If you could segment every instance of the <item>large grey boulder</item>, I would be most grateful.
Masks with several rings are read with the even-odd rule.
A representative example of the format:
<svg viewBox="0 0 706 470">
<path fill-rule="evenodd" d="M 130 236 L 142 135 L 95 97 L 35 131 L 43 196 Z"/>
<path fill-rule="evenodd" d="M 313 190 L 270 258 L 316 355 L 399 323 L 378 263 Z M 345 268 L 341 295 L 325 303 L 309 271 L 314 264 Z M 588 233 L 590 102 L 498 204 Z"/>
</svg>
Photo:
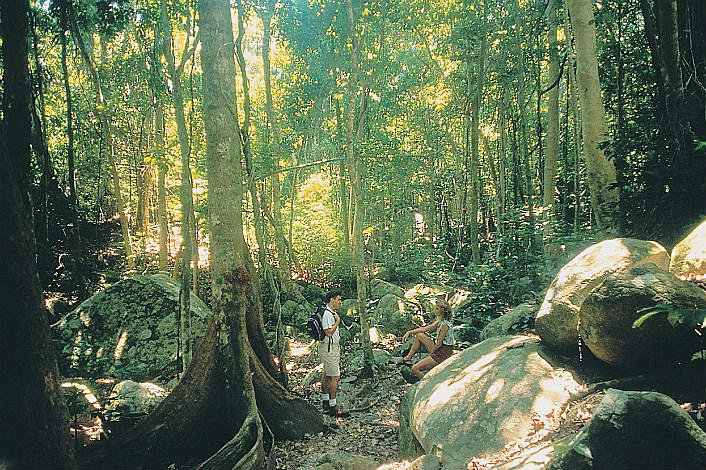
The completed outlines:
<svg viewBox="0 0 706 470">
<path fill-rule="evenodd" d="M 406 331 L 415 327 L 413 320 L 415 318 L 416 310 L 411 302 L 392 294 L 386 294 L 379 301 L 373 313 L 375 323 L 383 333 L 392 333 L 396 335 L 404 334 Z"/>
<path fill-rule="evenodd" d="M 575 351 L 577 346 L 577 332 L 579 312 L 584 300 L 591 290 L 599 284 L 610 274 L 642 263 L 653 263 L 666 270 L 669 265 L 669 254 L 659 243 L 626 238 L 618 238 L 601 242 L 586 249 L 561 269 L 552 282 L 536 317 L 535 329 L 545 343 L 554 348 L 565 351 Z"/>
<path fill-rule="evenodd" d="M 660 469 L 701 470 L 706 468 L 706 434 L 673 399 L 659 393 L 609 389 L 599 404 L 595 407 L 592 419 L 578 437 L 571 449 L 582 448 L 581 456 L 573 449 L 551 463 L 549 468 L 556 470 L 572 470 L 582 468 L 613 470 L 632 469 Z"/>
<path fill-rule="evenodd" d="M 108 375 L 122 375 L 141 380 L 176 373 L 178 366 L 176 355 L 177 343 L 175 314 L 178 310 L 179 286 L 177 282 L 165 275 L 158 274 L 149 276 L 137 275 L 123 280 L 93 296 L 82 303 L 53 326 L 54 338 L 62 344 L 57 357 L 62 375 L 98 378 Z M 192 293 L 190 299 L 193 343 L 197 343 L 203 335 L 211 314 L 205 303 Z"/>
<path fill-rule="evenodd" d="M 610 275 L 590 293 L 583 303 L 580 313 L 581 320 L 580 333 L 586 345 L 596 357 L 612 365 L 646 368 L 674 363 L 689 358 L 694 351 L 698 350 L 700 341 L 692 326 L 680 325 L 673 327 L 668 323 L 666 314 L 658 314 L 648 319 L 638 328 L 632 327 L 635 320 L 641 316 L 640 309 L 658 304 L 665 304 L 678 308 L 706 308 L 706 292 L 691 283 L 682 281 L 672 274 L 650 263 L 637 266 L 629 270 Z"/>
<path fill-rule="evenodd" d="M 409 389 L 400 406 L 400 454 L 406 457 L 424 454 L 437 454 L 448 469 L 463 468 L 474 457 L 500 451 L 508 444 L 528 437 L 537 431 L 532 417 L 542 417 L 541 422 L 551 422 L 559 419 L 562 408 L 579 385 L 571 373 L 551 363 L 549 350 L 533 336 L 519 335 L 495 337 L 477 344 L 451 357 L 433 369 L 417 384 Z"/>
<path fill-rule="evenodd" d="M 146 415 L 159 405 L 167 395 L 167 391 L 157 385 L 150 383 L 139 383 L 129 380 L 116 384 L 107 400 L 104 408 L 106 417 L 110 420 L 117 420 L 121 418 Z"/>
<path fill-rule="evenodd" d="M 673 248 L 671 256 L 671 262 L 669 266 L 669 271 L 681 278 L 689 279 L 706 277 L 706 220 L 698 226 L 686 237 Z"/>
<path fill-rule="evenodd" d="M 517 306 L 510 311 L 491 321 L 484 327 L 479 336 L 479 340 L 482 341 L 491 337 L 520 333 L 527 330 L 525 327 L 532 323 L 537 310 L 536 304 L 524 303 Z"/>
<path fill-rule="evenodd" d="M 371 298 L 377 299 L 381 298 L 385 295 L 390 294 L 396 295 L 398 297 L 404 297 L 405 293 L 404 289 L 396 285 L 380 279 L 373 279 L 370 284 L 371 286 L 371 292 L 370 294 Z"/>
</svg>

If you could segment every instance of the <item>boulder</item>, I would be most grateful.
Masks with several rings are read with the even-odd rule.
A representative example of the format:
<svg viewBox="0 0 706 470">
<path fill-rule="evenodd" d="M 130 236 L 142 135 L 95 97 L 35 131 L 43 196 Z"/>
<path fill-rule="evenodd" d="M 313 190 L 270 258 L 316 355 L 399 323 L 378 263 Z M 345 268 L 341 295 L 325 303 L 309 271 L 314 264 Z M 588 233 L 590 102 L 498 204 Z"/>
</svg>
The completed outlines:
<svg viewBox="0 0 706 470">
<path fill-rule="evenodd" d="M 419 383 L 409 389 L 400 406 L 400 451 L 403 456 L 434 454 L 440 457 L 446 469 L 465 468 L 469 461 L 478 456 L 501 451 L 506 445 L 529 437 L 540 429 L 535 425 L 539 416 L 540 423 L 556 423 L 571 394 L 579 389 L 579 384 L 565 368 L 553 365 L 549 350 L 532 335 L 492 337 L 451 357 L 425 375 Z"/>
<path fill-rule="evenodd" d="M 669 264 L 669 256 L 666 250 L 656 242 L 624 238 L 618 238 L 604 241 L 587 248 L 561 269 L 551 284 L 536 317 L 535 327 L 542 340 L 552 347 L 564 351 L 575 351 L 577 347 L 577 332 L 579 313 L 582 303 L 591 290 L 599 284 L 610 274 L 643 263 L 653 263 L 666 270 Z"/>
<path fill-rule="evenodd" d="M 176 356 L 177 344 L 175 314 L 178 310 L 179 286 L 177 282 L 165 275 L 158 274 L 149 276 L 137 275 L 123 280 L 87 299 L 53 326 L 54 337 L 63 346 L 58 352 L 58 360 L 61 373 L 66 376 L 100 377 L 127 375 L 134 379 L 143 380 L 176 373 L 179 366 Z M 192 293 L 190 302 L 191 310 L 193 345 L 197 343 L 203 335 L 211 314 L 205 303 Z"/>
<path fill-rule="evenodd" d="M 381 298 L 373 312 L 374 317 L 373 321 L 383 333 L 391 333 L 396 335 L 400 335 L 410 329 L 414 328 L 414 324 L 413 319 L 415 315 L 416 311 L 412 303 L 393 294 L 386 294 Z"/>
<path fill-rule="evenodd" d="M 363 366 L 363 353 L 361 349 L 357 349 L 349 354 L 348 360 L 350 361 L 350 367 L 354 370 L 361 369 Z M 373 358 L 376 366 L 383 366 L 390 361 L 391 357 L 390 353 L 385 350 L 381 349 L 373 349 Z"/>
<path fill-rule="evenodd" d="M 460 290 L 455 292 L 453 296 L 449 299 L 449 304 L 454 311 L 463 309 L 469 306 L 473 302 L 472 293 L 466 290 Z"/>
<path fill-rule="evenodd" d="M 371 291 L 370 296 L 373 298 L 378 299 L 388 294 L 392 294 L 398 297 L 404 297 L 405 293 L 405 290 L 398 286 L 383 280 L 379 279 L 372 279 L 370 285 L 371 283 Z"/>
<path fill-rule="evenodd" d="M 299 304 L 292 300 L 288 300 L 283 304 L 281 306 L 281 311 L 282 319 L 284 323 L 290 325 L 294 325 L 296 321 L 295 312 L 299 306 Z"/>
<path fill-rule="evenodd" d="M 499 336 L 523 332 L 527 330 L 533 322 L 537 309 L 535 304 L 524 303 L 517 306 L 510 311 L 499 317 L 494 319 L 486 325 L 480 333 L 479 340 L 482 341 L 491 337 Z"/>
<path fill-rule="evenodd" d="M 167 395 L 167 391 L 157 385 L 150 383 L 139 383 L 129 380 L 117 383 L 111 392 L 104 408 L 106 417 L 110 420 L 116 420 L 126 417 L 142 416 L 146 415 L 156 408 Z"/>
<path fill-rule="evenodd" d="M 577 468 L 610 469 L 706 469 L 706 434 L 673 399 L 656 392 L 628 391 L 609 389 L 604 397 L 594 410 L 592 419 L 582 431 L 570 450 L 550 463 L 550 468 L 568 470 Z M 580 446 L 583 450 L 579 456 L 575 449 Z"/>
<path fill-rule="evenodd" d="M 648 319 L 638 328 L 632 327 L 635 320 L 641 316 L 640 309 L 663 303 L 678 308 L 706 308 L 706 292 L 691 283 L 682 281 L 672 274 L 649 262 L 629 270 L 610 275 L 590 293 L 583 303 L 580 313 L 581 320 L 580 333 L 586 345 L 596 357 L 612 365 L 645 368 L 670 364 L 687 359 L 699 348 L 700 341 L 692 326 L 680 325 L 673 327 L 668 323 L 666 314 L 658 314 Z"/>
<path fill-rule="evenodd" d="M 683 279 L 703 279 L 706 275 L 706 219 L 689 234 L 689 235 L 676 245 L 672 251 L 669 271 Z"/>
</svg>

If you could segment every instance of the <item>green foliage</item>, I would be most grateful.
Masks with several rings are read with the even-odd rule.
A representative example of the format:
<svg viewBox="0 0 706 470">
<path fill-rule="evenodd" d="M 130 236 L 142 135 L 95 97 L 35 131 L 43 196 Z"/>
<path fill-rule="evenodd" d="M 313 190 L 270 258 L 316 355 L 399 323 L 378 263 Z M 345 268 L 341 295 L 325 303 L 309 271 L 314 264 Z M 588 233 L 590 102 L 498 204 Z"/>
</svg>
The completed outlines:
<svg viewBox="0 0 706 470">
<path fill-rule="evenodd" d="M 648 319 L 655 315 L 661 314 L 665 314 L 668 322 L 673 327 L 680 325 L 684 325 L 696 329 L 703 329 L 705 325 L 706 315 L 706 309 L 697 309 L 677 307 L 670 305 L 661 303 L 650 307 L 641 309 L 636 312 L 642 315 L 634 321 L 633 328 L 639 328 Z"/>
</svg>

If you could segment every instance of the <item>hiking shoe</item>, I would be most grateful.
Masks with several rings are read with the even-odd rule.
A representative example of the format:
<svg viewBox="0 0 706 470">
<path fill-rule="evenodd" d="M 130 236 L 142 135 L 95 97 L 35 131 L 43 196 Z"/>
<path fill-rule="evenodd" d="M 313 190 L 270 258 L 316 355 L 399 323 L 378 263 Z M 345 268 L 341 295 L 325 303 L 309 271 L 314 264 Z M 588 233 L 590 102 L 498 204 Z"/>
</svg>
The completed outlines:
<svg viewBox="0 0 706 470">
<path fill-rule="evenodd" d="M 407 367 L 402 367 L 400 370 L 401 374 L 408 383 L 413 384 L 419 381 L 420 379 L 412 372 L 411 368 Z"/>
<path fill-rule="evenodd" d="M 329 415 L 335 417 L 346 417 L 350 415 L 351 414 L 347 411 L 342 409 L 341 409 L 338 405 L 329 407 Z"/>
</svg>

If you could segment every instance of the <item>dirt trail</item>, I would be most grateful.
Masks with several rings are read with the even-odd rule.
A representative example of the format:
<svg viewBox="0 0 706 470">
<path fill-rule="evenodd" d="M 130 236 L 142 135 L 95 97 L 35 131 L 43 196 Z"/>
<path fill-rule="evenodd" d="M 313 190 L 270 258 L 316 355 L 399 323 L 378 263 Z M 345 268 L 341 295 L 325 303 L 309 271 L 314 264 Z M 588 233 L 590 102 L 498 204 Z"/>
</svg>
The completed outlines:
<svg viewBox="0 0 706 470">
<path fill-rule="evenodd" d="M 356 370 L 351 364 L 350 351 L 344 350 L 342 354 L 342 383 L 338 398 L 346 407 L 365 410 L 351 413 L 350 417 L 342 418 L 324 417 L 328 427 L 324 432 L 296 442 L 276 442 L 276 468 L 283 470 L 303 470 L 314 469 L 320 464 L 323 454 L 330 452 L 364 456 L 375 460 L 380 465 L 398 461 L 398 407 L 408 385 L 402 377 L 397 366 L 390 365 L 379 371 L 374 379 L 355 379 Z M 318 365 L 317 355 L 308 351 L 307 344 L 292 340 L 292 353 L 288 365 L 290 389 L 296 394 L 305 398 L 314 406 L 320 408 L 320 385 L 318 381 L 307 387 L 302 386 L 307 374 Z M 385 469 L 404 469 L 406 464 L 385 465 Z M 391 350 L 393 345 L 388 345 L 385 349 Z"/>
</svg>

